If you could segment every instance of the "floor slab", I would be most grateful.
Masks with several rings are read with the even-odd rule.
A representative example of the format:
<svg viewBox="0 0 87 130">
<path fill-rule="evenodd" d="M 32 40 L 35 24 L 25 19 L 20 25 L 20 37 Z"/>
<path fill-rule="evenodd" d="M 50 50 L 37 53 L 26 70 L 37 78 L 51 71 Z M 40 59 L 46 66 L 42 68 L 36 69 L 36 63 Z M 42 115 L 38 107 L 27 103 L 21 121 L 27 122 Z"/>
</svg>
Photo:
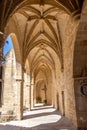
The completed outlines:
<svg viewBox="0 0 87 130">
<path fill-rule="evenodd" d="M 72 123 L 66 118 L 62 116 L 61 116 L 60 112 L 55 109 L 51 106 L 43 106 L 39 105 L 41 106 L 36 106 L 30 111 L 25 111 L 23 115 L 23 120 L 19 121 L 12 121 L 4 123 L 0 123 L 0 130 L 76 130 L 76 129 Z"/>
</svg>

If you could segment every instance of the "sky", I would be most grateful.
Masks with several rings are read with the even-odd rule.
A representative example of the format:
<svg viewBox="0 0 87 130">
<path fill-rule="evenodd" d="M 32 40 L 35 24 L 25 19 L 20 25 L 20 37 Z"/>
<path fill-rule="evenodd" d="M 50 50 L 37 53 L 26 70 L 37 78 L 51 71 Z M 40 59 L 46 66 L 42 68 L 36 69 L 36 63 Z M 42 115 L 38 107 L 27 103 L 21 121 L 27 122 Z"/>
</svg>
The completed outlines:
<svg viewBox="0 0 87 130">
<path fill-rule="evenodd" d="M 6 40 L 7 41 L 4 46 L 3 53 L 5 56 L 9 50 L 13 47 L 12 41 L 9 35 Z"/>
</svg>

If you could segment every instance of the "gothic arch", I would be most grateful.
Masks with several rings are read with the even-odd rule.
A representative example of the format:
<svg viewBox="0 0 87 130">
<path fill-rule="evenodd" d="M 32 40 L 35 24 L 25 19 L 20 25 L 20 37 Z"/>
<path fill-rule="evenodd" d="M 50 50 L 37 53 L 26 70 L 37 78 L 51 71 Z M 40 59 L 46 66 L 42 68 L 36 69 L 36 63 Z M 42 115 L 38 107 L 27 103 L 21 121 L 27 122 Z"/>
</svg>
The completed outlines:
<svg viewBox="0 0 87 130">
<path fill-rule="evenodd" d="M 13 33 L 11 33 L 10 36 L 12 40 L 13 45 L 15 53 L 16 61 L 20 63 L 20 65 L 22 61 L 21 54 L 18 41 L 16 35 Z"/>
</svg>

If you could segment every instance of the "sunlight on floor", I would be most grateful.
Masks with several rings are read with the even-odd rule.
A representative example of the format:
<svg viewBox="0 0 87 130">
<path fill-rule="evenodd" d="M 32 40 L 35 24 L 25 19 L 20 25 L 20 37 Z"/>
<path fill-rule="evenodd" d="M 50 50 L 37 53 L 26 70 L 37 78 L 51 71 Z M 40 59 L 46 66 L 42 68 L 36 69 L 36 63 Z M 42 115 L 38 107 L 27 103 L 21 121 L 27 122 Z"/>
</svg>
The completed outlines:
<svg viewBox="0 0 87 130">
<path fill-rule="evenodd" d="M 2 124 L 5 125 L 10 125 L 24 127 L 28 127 L 28 128 L 37 126 L 45 124 L 55 123 L 59 121 L 61 119 L 61 115 L 59 113 L 59 116 L 57 112 L 57 114 L 55 113 L 56 109 L 52 108 L 52 106 L 44 106 L 44 110 L 42 107 L 39 107 L 37 111 L 36 107 L 35 110 L 29 111 L 25 111 L 24 114 L 24 119 L 20 121 L 12 121 L 4 123 Z"/>
<path fill-rule="evenodd" d="M 41 107 L 38 107 L 34 108 L 33 107 L 31 111 L 24 111 L 23 116 L 32 115 L 39 114 L 44 113 L 42 114 L 47 113 L 53 112 L 57 109 L 52 108 L 52 106 L 45 106 Z M 43 110 L 43 108 L 44 108 L 44 109 Z"/>
<path fill-rule="evenodd" d="M 55 123 L 61 119 L 61 116 L 59 115 L 60 116 L 56 115 L 51 115 L 49 116 L 50 115 L 47 116 L 37 117 L 30 119 L 18 121 L 12 121 L 8 123 L 5 124 L 18 126 L 25 127 L 29 127 L 27 128 L 31 127 L 34 127 L 42 124 Z"/>
</svg>

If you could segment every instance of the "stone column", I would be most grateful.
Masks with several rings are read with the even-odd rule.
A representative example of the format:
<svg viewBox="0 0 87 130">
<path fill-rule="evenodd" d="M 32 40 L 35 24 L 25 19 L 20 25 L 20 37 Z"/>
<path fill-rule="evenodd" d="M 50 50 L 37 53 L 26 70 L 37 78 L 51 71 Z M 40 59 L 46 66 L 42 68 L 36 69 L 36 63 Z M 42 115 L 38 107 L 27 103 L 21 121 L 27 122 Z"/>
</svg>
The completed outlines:
<svg viewBox="0 0 87 130">
<path fill-rule="evenodd" d="M 27 100 L 27 104 L 29 111 L 30 109 L 30 76 L 31 75 L 27 74 L 27 95 L 28 95 Z"/>
<path fill-rule="evenodd" d="M 20 63 L 17 63 L 17 74 L 16 78 L 17 86 L 17 91 L 16 100 L 16 104 L 15 108 L 16 114 L 17 116 L 15 117 L 19 120 L 21 120 L 23 115 L 23 91 L 24 79 L 24 75 L 23 68 L 22 68 Z"/>
<path fill-rule="evenodd" d="M 16 111 L 16 117 L 19 121 L 20 120 L 22 119 L 23 111 L 23 84 L 22 86 L 23 83 L 21 79 L 16 79 L 17 85 L 17 91 L 16 104 L 15 113 Z"/>
<path fill-rule="evenodd" d="M 31 108 L 30 101 L 30 84 L 28 87 L 29 92 L 28 90 L 29 95 L 28 104 L 28 110 L 32 109 Z"/>
<path fill-rule="evenodd" d="M 4 66 L 4 71 L 6 71 L 2 73 L 4 73 L 4 87 L 3 100 L 3 104 L 2 109 L 3 107 L 3 113 L 5 113 L 5 114 L 9 112 L 7 111 L 13 111 L 13 102 L 14 104 L 13 99 L 14 101 L 13 97 L 14 99 L 13 94 L 13 75 L 12 70 L 13 72 L 12 63 L 12 53 L 11 51 L 6 59 L 6 62 Z"/>
<path fill-rule="evenodd" d="M 29 111 L 30 109 L 30 93 L 29 95 L 30 91 L 30 76 L 26 73 L 25 72 L 25 76 L 24 81 L 25 79 L 24 86 L 24 105 Z"/>
<path fill-rule="evenodd" d="M 33 108 L 34 106 L 34 77 L 33 74 L 31 78 L 30 91 L 30 107 Z"/>
<path fill-rule="evenodd" d="M 36 84 L 34 87 L 34 104 L 36 104 Z"/>
</svg>

